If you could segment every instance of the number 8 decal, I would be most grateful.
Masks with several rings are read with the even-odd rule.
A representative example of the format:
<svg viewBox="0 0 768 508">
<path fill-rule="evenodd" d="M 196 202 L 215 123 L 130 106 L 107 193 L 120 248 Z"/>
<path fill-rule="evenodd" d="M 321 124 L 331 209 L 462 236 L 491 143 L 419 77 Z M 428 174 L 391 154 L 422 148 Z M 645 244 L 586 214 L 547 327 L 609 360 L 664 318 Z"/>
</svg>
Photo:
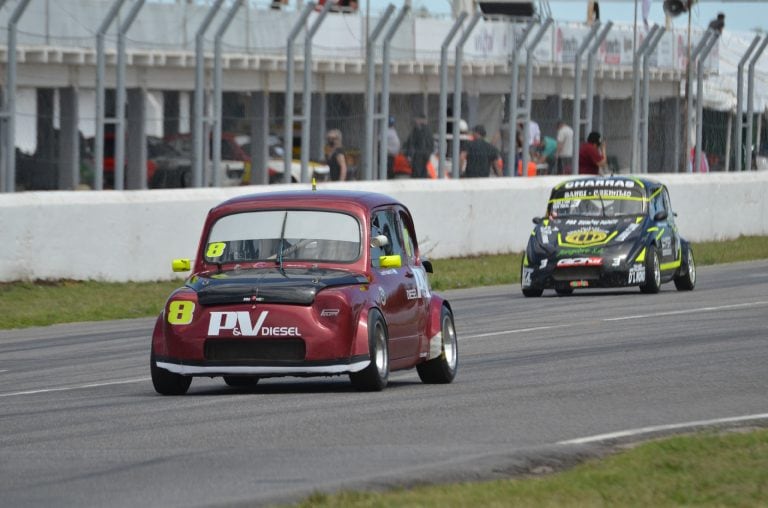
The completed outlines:
<svg viewBox="0 0 768 508">
<path fill-rule="evenodd" d="M 177 300 L 170 303 L 169 306 L 167 319 L 169 324 L 176 325 L 186 325 L 191 323 L 193 319 L 193 315 L 195 308 L 195 303 L 190 301 Z"/>
<path fill-rule="evenodd" d="M 226 244 L 225 242 L 215 242 L 210 244 L 209 243 L 206 253 L 206 257 L 213 258 L 220 257 L 224 252 Z"/>
</svg>

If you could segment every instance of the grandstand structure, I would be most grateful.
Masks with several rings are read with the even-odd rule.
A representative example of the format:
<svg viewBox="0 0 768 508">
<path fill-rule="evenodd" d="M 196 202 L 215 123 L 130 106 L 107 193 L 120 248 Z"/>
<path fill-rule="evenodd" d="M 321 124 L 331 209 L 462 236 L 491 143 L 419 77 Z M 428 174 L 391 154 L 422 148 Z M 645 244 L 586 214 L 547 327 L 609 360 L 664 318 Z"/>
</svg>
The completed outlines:
<svg viewBox="0 0 768 508">
<path fill-rule="evenodd" d="M 277 10 L 267 1 L 156 2 L 149 0 L 0 0 L 0 57 L 3 105 L 0 115 L 2 175 L 0 190 L 103 188 L 99 134 L 114 129 L 125 163 L 125 178 L 115 182 L 115 188 L 146 188 L 146 136 L 165 137 L 192 132 L 200 147 L 193 155 L 201 173 L 196 185 L 215 185 L 215 177 L 202 161 L 217 155 L 203 139 L 222 131 L 251 135 L 252 183 L 265 183 L 270 135 L 281 137 L 285 148 L 303 147 L 309 160 L 324 160 L 325 131 L 339 128 L 358 175 L 379 178 L 377 148 L 380 131 L 376 121 L 371 132 L 371 110 L 380 120 L 385 100 L 402 140 L 407 137 L 414 114 L 425 113 L 435 134 L 441 132 L 440 121 L 483 123 L 490 136 L 503 150 L 509 150 L 510 97 L 517 94 L 522 117 L 537 121 L 545 135 L 554 135 L 557 120 L 576 121 L 584 138 L 587 126 L 605 133 L 615 170 L 645 172 L 685 172 L 686 147 L 685 114 L 690 113 L 685 94 L 689 48 L 687 32 L 663 31 L 640 67 L 634 54 L 649 34 L 630 25 L 613 24 L 608 29 L 553 20 L 541 34 L 535 47 L 526 46 L 526 35 L 545 25 L 543 19 L 510 19 L 472 13 L 460 24 L 456 17 L 436 17 L 398 5 L 369 12 L 325 9 L 310 2 L 289 2 Z M 705 153 L 722 155 L 714 169 L 733 169 L 732 131 L 733 103 L 727 96 L 729 81 L 718 90 L 703 88 L 702 145 Z M 645 71 L 643 82 L 651 107 L 638 119 L 648 133 L 646 165 L 638 169 L 632 155 L 639 149 L 632 97 L 637 97 L 638 68 Z M 726 47 L 718 39 L 700 65 L 707 83 L 718 83 Z M 759 90 L 752 90 L 756 114 L 765 110 Z M 747 47 L 751 37 L 741 36 L 728 47 Z M 704 30 L 692 31 L 691 47 L 704 38 Z M 761 131 L 763 115 L 754 117 L 758 139 L 766 134 Z M 97 170 L 95 177 L 84 169 L 88 158 Z M 384 37 L 370 39 L 377 27 Z M 26 161 L 20 174 L 19 159 Z"/>
</svg>

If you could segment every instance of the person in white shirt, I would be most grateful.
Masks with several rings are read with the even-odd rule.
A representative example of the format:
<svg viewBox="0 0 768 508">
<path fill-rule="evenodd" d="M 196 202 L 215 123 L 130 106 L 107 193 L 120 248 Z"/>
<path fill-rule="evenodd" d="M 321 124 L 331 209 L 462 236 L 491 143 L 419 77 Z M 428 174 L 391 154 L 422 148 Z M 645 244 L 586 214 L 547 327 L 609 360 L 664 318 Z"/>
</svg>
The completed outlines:
<svg viewBox="0 0 768 508">
<path fill-rule="evenodd" d="M 572 128 L 561 119 L 557 124 L 557 132 L 556 137 L 557 141 L 556 160 L 557 174 L 563 174 L 570 173 L 572 169 L 573 139 L 574 133 Z"/>
</svg>

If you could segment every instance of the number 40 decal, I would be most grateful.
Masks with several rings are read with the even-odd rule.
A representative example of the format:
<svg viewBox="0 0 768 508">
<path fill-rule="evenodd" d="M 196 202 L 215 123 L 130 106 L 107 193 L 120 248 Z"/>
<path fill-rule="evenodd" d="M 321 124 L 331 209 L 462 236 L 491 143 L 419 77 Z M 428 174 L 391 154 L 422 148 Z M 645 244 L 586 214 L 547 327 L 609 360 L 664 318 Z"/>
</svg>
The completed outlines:
<svg viewBox="0 0 768 508">
<path fill-rule="evenodd" d="M 193 315 L 195 308 L 195 303 L 191 301 L 177 300 L 169 304 L 167 319 L 168 323 L 175 325 L 186 325 L 191 323 L 193 319 Z"/>
</svg>

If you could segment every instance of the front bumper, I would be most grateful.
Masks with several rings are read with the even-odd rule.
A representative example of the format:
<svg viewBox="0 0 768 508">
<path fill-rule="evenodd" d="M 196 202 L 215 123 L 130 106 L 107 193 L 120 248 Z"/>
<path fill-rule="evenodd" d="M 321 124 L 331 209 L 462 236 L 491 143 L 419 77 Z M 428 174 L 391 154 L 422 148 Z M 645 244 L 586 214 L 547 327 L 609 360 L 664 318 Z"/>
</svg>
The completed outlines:
<svg viewBox="0 0 768 508">
<path fill-rule="evenodd" d="M 246 365 L 238 363 L 225 364 L 217 362 L 197 362 L 181 361 L 168 358 L 156 358 L 155 362 L 158 367 L 177 374 L 195 376 L 251 375 L 263 377 L 296 376 L 325 376 L 346 374 L 360 371 L 366 368 L 370 363 L 370 359 L 366 357 L 357 357 L 344 361 L 322 362 L 304 362 L 285 365 L 269 365 L 265 364 L 255 365 Z"/>
</svg>

